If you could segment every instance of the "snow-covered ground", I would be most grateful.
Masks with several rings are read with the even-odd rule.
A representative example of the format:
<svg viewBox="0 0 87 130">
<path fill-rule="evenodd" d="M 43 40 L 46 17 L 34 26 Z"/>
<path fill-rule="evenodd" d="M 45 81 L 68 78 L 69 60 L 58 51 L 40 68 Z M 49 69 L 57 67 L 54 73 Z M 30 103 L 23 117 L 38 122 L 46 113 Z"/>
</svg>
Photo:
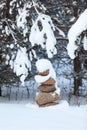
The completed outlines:
<svg viewBox="0 0 87 130">
<path fill-rule="evenodd" d="M 69 104 L 65 101 L 61 101 L 59 105 L 41 108 L 38 107 L 37 104 L 19 104 L 15 104 L 1 103 L 0 106 L 0 130 L 87 130 L 87 105 L 79 106 L 80 107 L 74 106 L 72 107 L 68 105 Z"/>
</svg>

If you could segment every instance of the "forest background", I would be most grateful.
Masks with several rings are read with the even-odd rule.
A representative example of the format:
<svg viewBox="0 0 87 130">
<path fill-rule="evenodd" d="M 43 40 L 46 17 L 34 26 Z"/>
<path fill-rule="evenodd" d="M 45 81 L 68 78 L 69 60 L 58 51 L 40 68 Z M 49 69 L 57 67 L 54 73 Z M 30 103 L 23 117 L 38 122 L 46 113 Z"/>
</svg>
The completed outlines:
<svg viewBox="0 0 87 130">
<path fill-rule="evenodd" d="M 83 98 L 87 98 L 87 64 L 86 51 L 81 52 L 79 57 L 73 60 L 72 61 L 68 55 L 66 47 L 67 47 L 68 41 L 67 35 L 70 28 L 75 22 L 78 18 L 81 13 L 87 8 L 87 4 L 86 0 L 54 0 L 22 0 L 16 1 L 18 0 L 0 0 L 0 54 L 0 94 L 2 97 L 4 96 L 10 99 L 15 98 L 16 100 L 19 99 L 28 98 L 31 100 L 33 100 L 35 96 L 37 89 L 37 85 L 34 79 L 34 77 L 37 72 L 35 64 L 38 59 L 41 58 L 46 58 L 50 60 L 54 67 L 57 75 L 58 88 L 59 86 L 61 90 L 61 98 L 67 98 L 67 100 L 71 103 L 70 101 L 72 96 L 76 95 L 77 98 L 81 96 Z M 49 58 L 46 52 L 46 48 L 42 48 L 42 46 L 37 44 L 33 46 L 32 45 L 29 39 L 30 34 L 33 23 L 36 19 L 38 16 L 38 12 L 50 16 L 53 22 L 55 29 L 54 34 L 57 41 L 56 45 L 55 46 L 57 50 L 57 55 L 56 53 L 53 57 Z M 11 59 L 13 54 L 14 56 L 13 58 L 15 62 L 15 60 L 18 50 L 21 47 L 26 48 L 29 60 L 29 62 L 31 65 L 31 71 L 29 68 L 24 87 L 23 85 L 22 87 L 20 80 L 20 76 L 15 74 L 10 66 Z M 38 23 L 38 25 L 41 29 L 41 23 Z M 78 100 L 76 100 L 78 104 L 79 104 Z"/>
</svg>

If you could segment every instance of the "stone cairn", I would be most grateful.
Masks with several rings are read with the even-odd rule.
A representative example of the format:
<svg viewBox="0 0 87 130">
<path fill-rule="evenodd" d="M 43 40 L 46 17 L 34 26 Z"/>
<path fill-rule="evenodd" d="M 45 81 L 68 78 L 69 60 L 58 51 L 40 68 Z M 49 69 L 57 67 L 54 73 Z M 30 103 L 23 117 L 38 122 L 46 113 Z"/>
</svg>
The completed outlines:
<svg viewBox="0 0 87 130">
<path fill-rule="evenodd" d="M 56 91 L 56 86 L 55 88 L 56 81 L 53 77 L 49 77 L 46 81 L 42 82 L 41 83 L 39 87 L 38 86 L 39 92 L 35 99 L 37 104 L 41 107 L 50 106 L 58 104 L 59 95 Z M 48 76 L 49 74 L 50 69 L 49 71 L 49 69 L 43 72 L 39 72 L 38 75 L 45 78 L 45 76 Z"/>
</svg>

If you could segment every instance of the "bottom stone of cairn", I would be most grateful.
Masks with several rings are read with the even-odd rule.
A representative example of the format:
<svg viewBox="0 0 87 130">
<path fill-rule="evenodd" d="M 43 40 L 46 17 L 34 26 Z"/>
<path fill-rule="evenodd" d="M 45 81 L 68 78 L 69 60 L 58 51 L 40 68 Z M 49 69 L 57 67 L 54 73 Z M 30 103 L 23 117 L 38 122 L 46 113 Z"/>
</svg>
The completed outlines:
<svg viewBox="0 0 87 130">
<path fill-rule="evenodd" d="M 36 100 L 37 104 L 40 106 L 45 106 L 56 105 L 57 104 L 56 100 L 57 101 L 59 97 L 57 93 L 56 92 L 52 93 L 48 93 L 42 92 L 38 94 L 35 100 Z"/>
</svg>

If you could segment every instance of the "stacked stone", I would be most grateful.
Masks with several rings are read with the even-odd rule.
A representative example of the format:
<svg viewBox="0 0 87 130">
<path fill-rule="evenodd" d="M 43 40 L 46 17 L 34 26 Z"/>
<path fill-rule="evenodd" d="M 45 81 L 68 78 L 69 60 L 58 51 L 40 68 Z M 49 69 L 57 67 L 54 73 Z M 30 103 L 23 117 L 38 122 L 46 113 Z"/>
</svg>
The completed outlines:
<svg viewBox="0 0 87 130">
<path fill-rule="evenodd" d="M 55 85 L 56 83 L 55 78 L 54 80 L 51 76 L 49 79 L 44 82 L 42 82 L 40 86 L 38 88 L 40 91 L 41 92 L 37 95 L 35 101 L 36 99 L 37 104 L 41 107 L 53 105 L 56 105 L 59 98 L 59 95 L 57 94 Z M 49 75 L 49 70 L 47 70 L 43 72 L 39 72 L 38 75 L 45 77 L 45 76 Z"/>
</svg>

